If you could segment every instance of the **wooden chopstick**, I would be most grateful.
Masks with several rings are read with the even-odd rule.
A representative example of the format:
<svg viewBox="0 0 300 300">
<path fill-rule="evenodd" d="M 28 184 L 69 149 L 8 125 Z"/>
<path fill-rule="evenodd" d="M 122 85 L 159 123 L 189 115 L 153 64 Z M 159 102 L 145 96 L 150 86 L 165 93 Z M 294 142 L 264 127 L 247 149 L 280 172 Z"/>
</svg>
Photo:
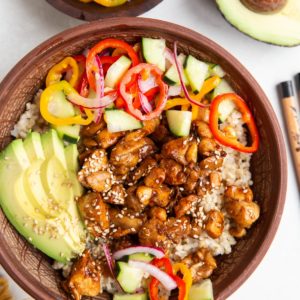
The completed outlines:
<svg viewBox="0 0 300 300">
<path fill-rule="evenodd" d="M 283 115 L 285 120 L 286 130 L 288 134 L 289 139 L 290 149 L 292 154 L 299 190 L 300 188 L 300 133 L 299 120 L 298 118 L 299 114 L 296 105 L 296 103 L 292 81 L 285 81 L 280 84 L 282 94 L 282 98 L 281 102 L 283 111 Z"/>
</svg>

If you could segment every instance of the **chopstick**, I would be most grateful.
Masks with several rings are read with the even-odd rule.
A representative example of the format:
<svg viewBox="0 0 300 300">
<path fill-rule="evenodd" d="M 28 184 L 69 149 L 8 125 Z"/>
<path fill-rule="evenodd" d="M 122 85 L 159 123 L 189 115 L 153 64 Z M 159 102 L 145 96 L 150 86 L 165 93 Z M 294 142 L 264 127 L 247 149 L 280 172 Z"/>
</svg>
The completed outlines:
<svg viewBox="0 0 300 300">
<path fill-rule="evenodd" d="M 288 134 L 289 139 L 290 149 L 292 154 L 294 165 L 297 178 L 298 187 L 300 190 L 300 130 L 298 117 L 299 115 L 298 111 L 296 107 L 296 101 L 294 95 L 294 91 L 292 81 L 285 81 L 280 84 L 282 94 L 281 105 L 282 103 L 283 115 L 285 120 L 286 130 Z"/>
</svg>

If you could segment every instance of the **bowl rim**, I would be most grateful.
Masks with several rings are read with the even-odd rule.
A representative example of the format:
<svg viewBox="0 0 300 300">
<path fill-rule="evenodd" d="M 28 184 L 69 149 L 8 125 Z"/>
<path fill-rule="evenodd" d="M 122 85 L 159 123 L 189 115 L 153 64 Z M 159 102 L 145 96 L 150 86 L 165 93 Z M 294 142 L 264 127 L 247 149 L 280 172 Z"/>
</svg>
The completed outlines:
<svg viewBox="0 0 300 300">
<path fill-rule="evenodd" d="M 252 274 L 264 257 L 271 245 L 277 231 L 283 212 L 287 187 L 287 163 L 286 150 L 281 129 L 275 113 L 270 102 L 262 89 L 247 69 L 232 55 L 220 45 L 197 32 L 182 26 L 173 23 L 155 19 L 145 18 L 124 17 L 122 18 L 112 18 L 79 25 L 61 32 L 48 39 L 35 48 L 26 55 L 13 67 L 0 84 L 0 100 L 4 97 L 9 87 L 13 86 L 15 79 L 20 77 L 23 72 L 38 58 L 45 55 L 50 48 L 56 47 L 67 40 L 71 41 L 78 36 L 102 29 L 116 27 L 122 27 L 127 28 L 140 26 L 167 33 L 177 36 L 180 38 L 186 37 L 190 40 L 201 41 L 213 47 L 215 52 L 221 56 L 232 65 L 239 69 L 243 76 L 245 81 L 254 89 L 265 109 L 267 110 L 275 133 L 275 143 L 278 150 L 279 190 L 277 198 L 278 200 L 274 209 L 275 212 L 269 222 L 270 226 L 264 239 L 261 243 L 256 252 L 252 261 L 249 262 L 241 274 L 233 280 L 232 284 L 225 288 L 219 295 L 218 300 L 225 299 L 238 289 L 248 278 Z M 39 299 L 46 299 L 49 294 L 45 291 L 31 284 L 30 280 L 23 275 L 18 268 L 14 267 L 14 261 L 9 259 L 9 253 L 2 247 L 0 247 L 0 263 L 7 272 L 15 281 L 20 286 L 29 294 Z"/>
</svg>

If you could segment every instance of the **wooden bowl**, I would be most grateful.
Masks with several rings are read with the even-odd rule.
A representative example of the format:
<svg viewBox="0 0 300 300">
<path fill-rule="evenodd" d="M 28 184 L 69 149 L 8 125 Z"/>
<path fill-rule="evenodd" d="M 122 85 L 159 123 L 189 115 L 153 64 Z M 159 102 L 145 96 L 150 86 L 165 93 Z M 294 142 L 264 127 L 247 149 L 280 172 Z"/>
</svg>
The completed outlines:
<svg viewBox="0 0 300 300">
<path fill-rule="evenodd" d="M 121 17 L 137 16 L 149 10 L 154 7 L 158 4 L 164 0 L 132 0 L 122 5 L 114 7 L 105 7 L 101 5 L 94 2 L 88 3 L 83 3 L 78 0 L 45 0 L 50 4 L 57 9 L 66 14 L 72 17 L 83 20 L 88 21 L 92 21 L 102 19 L 104 18 Z"/>
<path fill-rule="evenodd" d="M 218 261 L 219 267 L 213 275 L 213 281 L 215 296 L 218 300 L 225 299 L 237 289 L 250 275 L 258 265 L 266 253 L 275 235 L 283 210 L 285 198 L 287 179 L 287 169 L 285 149 L 281 131 L 272 107 L 261 88 L 245 68 L 230 54 L 211 40 L 195 32 L 177 25 L 161 21 L 141 18 L 118 18 L 79 26 L 63 32 L 53 37 L 36 48 L 20 61 L 7 76 L 0 85 L 0 102 L 1 106 L 0 117 L 1 122 L 0 139 L 0 150 L 10 141 L 10 132 L 21 114 L 24 110 L 26 102 L 31 101 L 34 95 L 43 84 L 46 74 L 51 67 L 68 55 L 80 53 L 84 49 L 107 37 L 116 37 L 132 42 L 142 36 L 157 37 L 165 38 L 171 47 L 174 41 L 179 41 L 179 51 L 192 54 L 204 60 L 220 64 L 229 76 L 230 81 L 237 91 L 248 103 L 256 119 L 260 134 L 261 142 L 259 150 L 253 157 L 251 165 L 254 184 L 253 188 L 255 197 L 261 208 L 261 217 L 249 231 L 246 237 L 238 241 L 232 253 L 223 257 Z M 35 249 L 22 238 L 9 223 L 0 209 L 0 262 L 13 279 L 25 290 L 36 299 L 68 299 L 60 286 L 62 276 L 51 268 L 51 260 Z"/>
</svg>

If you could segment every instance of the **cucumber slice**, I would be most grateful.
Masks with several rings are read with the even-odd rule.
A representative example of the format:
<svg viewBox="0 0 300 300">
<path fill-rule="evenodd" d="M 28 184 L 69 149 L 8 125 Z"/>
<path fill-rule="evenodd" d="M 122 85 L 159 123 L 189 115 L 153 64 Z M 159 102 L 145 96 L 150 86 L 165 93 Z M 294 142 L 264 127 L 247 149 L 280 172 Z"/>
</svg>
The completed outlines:
<svg viewBox="0 0 300 300">
<path fill-rule="evenodd" d="M 106 87 L 115 88 L 131 65 L 131 60 L 125 56 L 121 56 L 118 60 L 111 65 L 108 70 L 105 79 L 105 85 Z"/>
<path fill-rule="evenodd" d="M 114 109 L 107 109 L 109 110 L 105 110 L 104 118 L 107 124 L 108 131 L 113 133 L 123 131 L 137 129 L 142 128 L 142 123 L 129 114 L 122 110 Z"/>
<path fill-rule="evenodd" d="M 218 86 L 214 89 L 213 94 L 213 98 L 221 94 L 228 93 L 233 93 L 234 91 L 231 87 L 229 83 L 224 79 L 222 79 Z"/>
<path fill-rule="evenodd" d="M 226 74 L 220 65 L 214 65 L 210 70 L 210 75 L 213 76 L 217 76 L 221 78 L 223 78 Z"/>
<path fill-rule="evenodd" d="M 231 113 L 235 110 L 236 106 L 234 102 L 230 100 L 225 100 L 220 103 L 218 108 L 219 118 L 221 122 L 223 122 L 229 117 Z"/>
<path fill-rule="evenodd" d="M 197 59 L 191 55 L 189 55 L 186 60 L 184 66 L 185 73 L 189 82 L 193 92 L 196 94 L 200 91 L 205 79 L 207 76 L 209 68 L 209 65 Z"/>
<path fill-rule="evenodd" d="M 76 125 L 56 126 L 53 125 L 52 127 L 57 131 L 59 137 L 65 141 L 69 143 L 73 143 L 73 144 L 77 143 L 80 137 L 79 133 L 80 131 L 80 125 Z"/>
<path fill-rule="evenodd" d="M 74 106 L 70 102 L 66 100 L 66 98 L 65 94 L 61 91 L 56 91 L 58 92 L 53 93 L 49 103 L 48 105 L 48 109 L 51 114 L 59 118 L 64 118 L 71 117 L 75 115 L 75 111 Z"/>
<path fill-rule="evenodd" d="M 137 294 L 114 294 L 113 299 L 114 300 L 147 300 L 148 298 L 147 294 L 145 293 L 141 293 Z"/>
<path fill-rule="evenodd" d="M 188 300 L 214 300 L 213 291 L 212 283 L 210 279 L 206 279 L 199 284 L 192 285 L 188 296 Z"/>
<path fill-rule="evenodd" d="M 143 272 L 142 270 L 135 268 L 129 266 L 128 263 L 119 261 L 118 263 L 117 261 L 117 267 L 119 268 L 119 272 L 117 276 L 117 279 L 123 290 L 128 293 L 133 293 L 138 289 L 140 288 L 142 284 Z"/>
<path fill-rule="evenodd" d="M 167 71 L 164 76 L 164 78 L 163 78 L 166 83 L 170 85 L 180 85 L 180 81 L 176 65 L 172 65 Z M 178 61 L 183 65 L 186 59 L 186 54 L 185 56 L 182 52 L 178 57 Z M 189 85 L 189 82 L 185 74 L 183 72 L 183 79 L 184 83 L 186 86 Z"/>
<path fill-rule="evenodd" d="M 165 57 L 164 53 L 166 46 L 166 40 L 162 39 L 142 38 L 142 52 L 145 59 L 147 63 L 153 64 L 157 66 L 164 72 L 166 67 L 165 61 Z"/>
<path fill-rule="evenodd" d="M 154 257 L 151 255 L 147 253 L 136 253 L 128 256 L 128 260 L 135 260 L 139 261 L 148 262 L 152 261 Z"/>
<path fill-rule="evenodd" d="M 190 132 L 191 125 L 192 119 L 192 112 L 188 111 L 171 110 L 167 110 L 169 111 L 166 111 L 166 115 L 170 131 L 175 135 L 178 136 L 188 136 Z"/>
</svg>

